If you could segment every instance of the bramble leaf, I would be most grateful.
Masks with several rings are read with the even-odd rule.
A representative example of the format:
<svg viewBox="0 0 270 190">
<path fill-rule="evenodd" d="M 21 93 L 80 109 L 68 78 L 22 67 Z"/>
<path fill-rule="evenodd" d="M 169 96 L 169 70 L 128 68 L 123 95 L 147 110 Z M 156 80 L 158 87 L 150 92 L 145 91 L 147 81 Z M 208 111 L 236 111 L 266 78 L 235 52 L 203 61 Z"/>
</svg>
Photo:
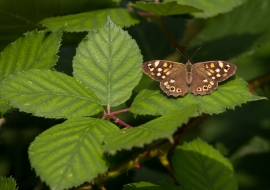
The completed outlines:
<svg viewBox="0 0 270 190">
<path fill-rule="evenodd" d="M 17 190 L 16 185 L 16 184 L 15 180 L 11 177 L 7 178 L 0 176 L 0 189 L 3 190 Z"/>
<path fill-rule="evenodd" d="M 166 138 L 172 141 L 172 136 L 175 131 L 185 123 L 189 120 L 188 119 L 196 115 L 198 115 L 197 110 L 197 105 L 193 105 L 183 108 L 182 110 L 173 112 L 173 113 L 157 118 L 137 127 L 129 128 L 106 134 L 104 138 L 104 147 L 103 145 L 104 150 L 112 154 L 116 154 L 116 151 L 123 149 L 129 150 L 133 147 L 142 147 L 146 144 L 150 143 L 157 139 Z"/>
<path fill-rule="evenodd" d="M 51 118 L 58 118 L 62 117 L 67 118 L 90 115 L 93 115 L 103 110 L 103 108 L 95 94 L 88 88 L 71 77 L 59 72 L 47 70 L 29 70 L 27 71 L 19 72 L 9 76 L 4 80 L 0 84 L 1 89 L 0 94 L 4 100 L 8 101 L 11 106 L 18 107 L 22 111 L 32 113 L 37 116 L 41 116 Z"/>
<path fill-rule="evenodd" d="M 219 14 L 228 12 L 232 10 L 234 8 L 244 3 L 247 0 L 215 0 L 209 1 L 195 0 L 189 1 L 191 0 L 177 0 L 179 3 L 199 8 L 204 11 L 200 13 L 193 13 L 191 14 L 198 18 L 206 18 L 215 16 Z M 164 2 L 170 2 L 173 0 L 164 0 Z"/>
<path fill-rule="evenodd" d="M 163 179 L 160 179 L 162 180 L 151 182 L 144 182 L 133 183 L 125 185 L 124 186 L 123 190 L 139 190 L 163 190 L 167 189 L 172 190 L 184 190 L 181 186 L 177 186 L 171 182 L 167 181 Z"/>
<path fill-rule="evenodd" d="M 247 87 L 247 83 L 242 79 L 237 76 L 235 78 L 227 81 L 220 84 L 217 90 L 212 93 L 208 95 L 202 96 L 195 96 L 192 94 L 187 94 L 183 97 L 175 98 L 169 97 L 160 90 L 150 90 L 146 89 L 141 91 L 134 100 L 130 110 L 132 113 L 141 114 L 162 115 L 170 113 L 173 111 L 182 109 L 184 107 L 195 104 L 199 105 L 198 109 L 200 113 L 215 114 L 221 113 L 228 109 L 234 109 L 235 106 L 240 106 L 240 105 L 249 101 L 253 101 L 265 99 L 264 97 L 260 97 L 252 94 Z"/>
<path fill-rule="evenodd" d="M 173 2 L 163 3 L 153 3 L 137 2 L 136 4 L 132 4 L 133 7 L 149 12 L 153 13 L 156 15 L 166 16 L 173 15 L 177 15 L 190 13 L 197 12 L 202 12 L 201 10 L 195 7 L 181 3 L 182 2 L 177 3 L 176 1 L 171 1 Z"/>
<path fill-rule="evenodd" d="M 37 30 L 26 33 L 23 37 L 18 39 L 14 42 L 7 46 L 0 54 L 0 81 L 2 80 L 10 74 L 20 71 L 30 69 L 47 69 L 52 68 L 55 64 L 58 58 L 57 53 L 59 48 L 62 35 L 62 30 L 54 32 L 42 31 L 35 31 Z M 10 108 L 7 103 L 0 99 L 0 113 L 4 113 Z"/>
<path fill-rule="evenodd" d="M 174 173 L 175 177 L 184 189 L 218 189 L 222 190 L 233 189 L 238 189 L 237 179 L 234 173 L 233 167 L 229 160 L 221 155 L 221 153 L 205 142 L 198 138 L 190 142 L 177 147 L 174 151 L 172 159 L 172 165 L 174 169 Z"/>
<path fill-rule="evenodd" d="M 135 41 L 127 33 L 117 26 L 108 18 L 107 23 L 100 29 L 96 31 L 90 31 L 86 38 L 80 43 L 73 61 L 74 78 L 82 82 L 91 89 L 92 89 L 97 96 L 101 101 L 103 105 L 113 107 L 125 102 L 131 95 L 133 88 L 138 84 L 142 74 L 141 69 L 142 57 L 139 49 Z"/>
<path fill-rule="evenodd" d="M 109 8 L 111 9 L 106 9 L 96 10 L 89 12 L 80 13 L 71 15 L 56 17 L 46 18 L 40 22 L 51 30 L 56 30 L 64 26 L 66 26 L 64 31 L 73 32 L 77 32 L 94 30 L 100 28 L 106 23 L 108 15 L 111 19 L 116 25 L 120 26 L 124 26 L 126 27 L 139 23 L 140 19 L 136 13 L 126 10 L 128 9 L 118 8 Z"/>
<path fill-rule="evenodd" d="M 31 144 L 29 148 L 29 156 L 31 165 L 35 170 L 38 176 L 48 184 L 53 189 L 61 190 L 77 186 L 85 182 L 89 182 L 99 174 L 106 172 L 108 168 L 101 145 L 103 136 L 107 133 L 113 132 L 119 130 L 118 127 L 110 122 L 104 120 L 84 117 L 80 117 L 67 120 L 60 124 L 56 125 L 39 135 Z"/>
</svg>

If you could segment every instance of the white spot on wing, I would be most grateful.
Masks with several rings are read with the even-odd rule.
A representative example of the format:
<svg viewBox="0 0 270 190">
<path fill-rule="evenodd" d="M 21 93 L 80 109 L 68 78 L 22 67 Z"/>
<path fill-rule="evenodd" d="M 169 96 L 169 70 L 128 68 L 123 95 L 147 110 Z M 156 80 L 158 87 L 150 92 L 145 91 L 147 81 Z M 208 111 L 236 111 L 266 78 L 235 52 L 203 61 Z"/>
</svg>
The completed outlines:
<svg viewBox="0 0 270 190">
<path fill-rule="evenodd" d="M 223 68 L 223 62 L 222 61 L 218 61 L 220 67 Z"/>
<path fill-rule="evenodd" d="M 160 61 L 157 61 L 154 63 L 155 67 L 157 67 L 159 65 Z"/>
</svg>

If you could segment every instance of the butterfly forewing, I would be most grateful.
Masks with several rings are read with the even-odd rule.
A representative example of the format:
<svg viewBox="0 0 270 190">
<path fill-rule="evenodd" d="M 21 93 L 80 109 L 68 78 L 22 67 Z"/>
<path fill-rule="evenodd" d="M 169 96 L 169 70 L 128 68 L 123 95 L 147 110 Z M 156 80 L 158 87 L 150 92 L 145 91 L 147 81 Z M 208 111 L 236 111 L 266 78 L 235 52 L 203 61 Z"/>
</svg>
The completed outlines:
<svg viewBox="0 0 270 190">
<path fill-rule="evenodd" d="M 208 61 L 206 62 L 200 62 L 193 65 L 193 70 L 192 74 L 193 78 L 192 82 L 190 86 L 190 92 L 194 94 L 195 95 L 203 95 L 212 93 L 212 92 L 218 88 L 218 82 L 221 82 L 225 80 L 229 77 L 235 74 L 236 70 L 237 69 L 235 65 L 231 63 L 223 61 Z"/>
<path fill-rule="evenodd" d="M 175 97 L 179 96 L 183 96 L 187 93 L 189 88 L 185 81 L 185 65 L 181 63 L 168 61 L 164 60 L 152 60 L 154 61 L 150 61 L 143 63 L 142 68 L 143 72 L 151 77 L 151 78 L 160 82 L 160 86 L 163 91 L 168 95 L 171 95 Z"/>
</svg>

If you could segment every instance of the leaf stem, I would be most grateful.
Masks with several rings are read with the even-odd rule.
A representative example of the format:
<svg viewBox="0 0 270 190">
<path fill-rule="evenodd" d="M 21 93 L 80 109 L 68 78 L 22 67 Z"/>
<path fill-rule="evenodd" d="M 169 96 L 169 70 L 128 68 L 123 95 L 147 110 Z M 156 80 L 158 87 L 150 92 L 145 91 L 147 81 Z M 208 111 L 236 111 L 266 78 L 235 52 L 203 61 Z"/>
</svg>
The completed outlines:
<svg viewBox="0 0 270 190">
<path fill-rule="evenodd" d="M 117 117 L 115 115 L 126 112 L 129 112 L 130 110 L 129 108 L 125 109 L 112 112 L 110 112 L 110 108 L 111 107 L 107 106 L 107 114 L 105 110 L 102 117 L 102 119 L 106 120 L 104 119 L 113 119 L 115 123 L 117 123 L 126 128 L 131 128 L 133 127 L 129 125 Z"/>
</svg>

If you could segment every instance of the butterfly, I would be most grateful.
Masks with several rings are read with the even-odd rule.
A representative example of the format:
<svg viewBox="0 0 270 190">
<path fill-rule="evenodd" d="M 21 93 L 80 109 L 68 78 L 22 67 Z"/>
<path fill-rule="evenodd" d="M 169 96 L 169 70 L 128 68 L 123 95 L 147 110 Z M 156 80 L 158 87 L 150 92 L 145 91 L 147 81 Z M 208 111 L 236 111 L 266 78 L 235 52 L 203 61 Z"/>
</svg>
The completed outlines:
<svg viewBox="0 0 270 190">
<path fill-rule="evenodd" d="M 193 64 L 188 60 L 186 64 L 164 60 L 151 60 L 153 61 L 144 62 L 142 65 L 142 71 L 153 79 L 160 82 L 160 86 L 163 91 L 169 96 L 171 95 L 175 97 L 183 96 L 189 92 L 193 93 L 195 95 L 203 95 L 210 94 L 218 88 L 218 83 L 223 81 L 236 73 L 237 66 L 231 63 L 224 61 L 212 61 L 200 62 Z"/>
</svg>

